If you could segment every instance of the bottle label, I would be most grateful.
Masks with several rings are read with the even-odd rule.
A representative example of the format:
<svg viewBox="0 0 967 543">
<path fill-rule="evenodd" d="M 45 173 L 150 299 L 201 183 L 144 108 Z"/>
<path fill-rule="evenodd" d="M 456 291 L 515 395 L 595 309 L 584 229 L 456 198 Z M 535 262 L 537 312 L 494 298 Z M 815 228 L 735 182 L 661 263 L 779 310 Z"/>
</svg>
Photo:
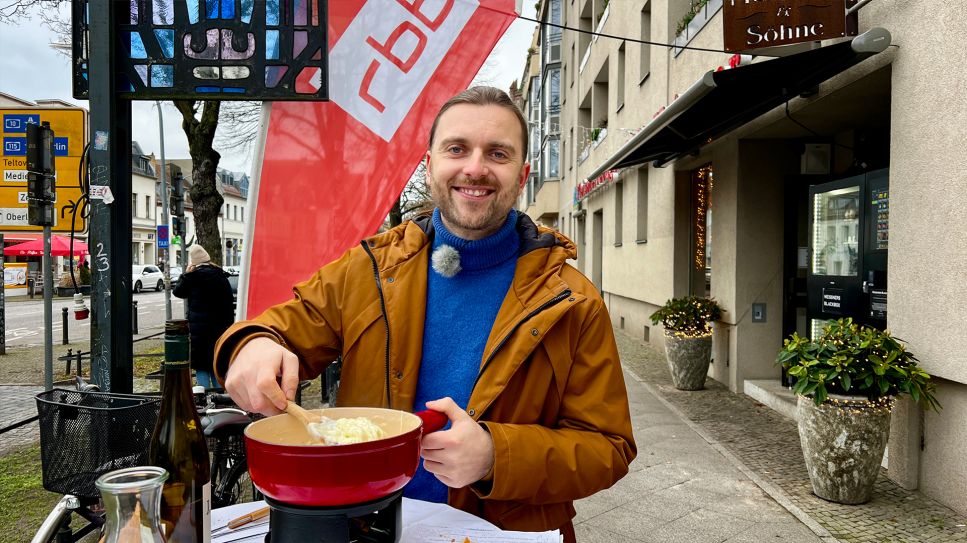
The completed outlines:
<svg viewBox="0 0 967 543">
<path fill-rule="evenodd" d="M 202 508 L 203 514 L 203 525 L 204 543 L 210 543 L 211 539 L 211 484 L 209 480 L 202 488 L 202 500 L 203 504 Z"/>
</svg>

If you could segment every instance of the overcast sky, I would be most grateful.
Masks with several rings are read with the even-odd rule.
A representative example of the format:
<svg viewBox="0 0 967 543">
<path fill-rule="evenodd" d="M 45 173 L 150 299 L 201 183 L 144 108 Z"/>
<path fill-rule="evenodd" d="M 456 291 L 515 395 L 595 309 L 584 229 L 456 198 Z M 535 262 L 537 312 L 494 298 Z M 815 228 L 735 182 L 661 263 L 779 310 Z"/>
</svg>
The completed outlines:
<svg viewBox="0 0 967 543">
<path fill-rule="evenodd" d="M 0 24 L 0 92 L 31 100 L 55 98 L 86 107 L 88 102 L 73 99 L 71 86 L 71 63 L 69 58 L 49 47 L 50 43 L 57 40 L 55 34 L 42 26 L 37 17 L 14 25 Z M 514 80 L 520 78 L 535 25 L 529 21 L 515 20 L 498 44 L 479 75 L 489 83 L 506 90 Z M 157 110 L 153 102 L 133 102 L 132 138 L 138 141 L 145 153 L 160 156 L 160 142 Z M 170 103 L 163 103 L 165 142 L 165 157 L 171 159 L 188 158 L 187 141 L 180 127 L 180 115 Z M 251 159 L 237 154 L 223 156 L 220 166 L 230 170 L 249 173 Z M 523 16 L 534 18 L 533 4 L 524 1 Z M 65 9 L 69 11 L 69 3 L 65 1 Z"/>
</svg>

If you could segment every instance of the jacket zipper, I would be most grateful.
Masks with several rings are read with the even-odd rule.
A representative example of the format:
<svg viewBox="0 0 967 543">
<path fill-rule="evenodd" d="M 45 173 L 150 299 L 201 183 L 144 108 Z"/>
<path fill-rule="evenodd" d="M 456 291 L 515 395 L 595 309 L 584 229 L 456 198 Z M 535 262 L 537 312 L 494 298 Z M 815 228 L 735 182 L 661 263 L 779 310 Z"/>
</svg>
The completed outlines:
<svg viewBox="0 0 967 543">
<path fill-rule="evenodd" d="M 566 289 L 550 300 L 541 305 L 522 319 L 504 336 L 490 355 L 483 364 L 475 380 L 471 391 L 474 390 L 486 368 L 503 346 L 521 325 L 545 310 L 555 305 L 561 301 L 569 297 L 572 293 L 570 289 Z"/>
<path fill-rule="evenodd" d="M 383 291 L 377 262 L 366 240 L 362 240 L 361 244 L 364 250 L 371 259 L 384 323 L 386 331 L 385 360 L 385 388 L 387 399 L 388 407 L 392 408 L 392 402 L 390 388 L 390 330 Z"/>
</svg>

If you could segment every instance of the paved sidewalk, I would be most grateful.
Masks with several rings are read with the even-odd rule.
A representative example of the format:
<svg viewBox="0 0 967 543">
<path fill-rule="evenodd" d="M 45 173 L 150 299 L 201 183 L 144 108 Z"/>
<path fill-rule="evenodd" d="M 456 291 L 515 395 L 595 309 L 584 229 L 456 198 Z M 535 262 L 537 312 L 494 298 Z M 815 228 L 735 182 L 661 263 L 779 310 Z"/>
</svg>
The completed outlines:
<svg viewBox="0 0 967 543">
<path fill-rule="evenodd" d="M 617 337 L 623 365 L 636 375 L 668 405 L 687 419 L 706 441 L 729 457 L 762 488 L 827 541 L 892 543 L 911 542 L 967 542 L 967 518 L 918 492 L 905 490 L 888 479 L 884 469 L 877 481 L 873 499 L 867 504 L 852 506 L 837 504 L 820 499 L 812 493 L 800 446 L 796 423 L 747 396 L 732 393 L 719 383 L 709 379 L 705 390 L 691 392 L 676 390 L 672 384 L 663 352 L 620 333 Z"/>
<path fill-rule="evenodd" d="M 36 403 L 34 396 L 44 390 L 43 386 L 27 385 L 0 385 L 0 429 L 4 428 L 37 415 Z M 0 435 L 0 456 L 10 451 L 32 443 L 39 440 L 39 431 L 37 422 L 33 422 L 6 432 Z"/>
<path fill-rule="evenodd" d="M 624 543 L 635 542 L 658 543 L 760 543 L 766 541 L 797 543 L 818 543 L 822 540 L 757 486 L 731 462 L 704 439 L 631 373 L 625 372 L 639 457 L 632 463 L 630 473 L 613 487 L 576 503 L 578 514 L 575 520 L 577 540 L 582 543 Z"/>
</svg>

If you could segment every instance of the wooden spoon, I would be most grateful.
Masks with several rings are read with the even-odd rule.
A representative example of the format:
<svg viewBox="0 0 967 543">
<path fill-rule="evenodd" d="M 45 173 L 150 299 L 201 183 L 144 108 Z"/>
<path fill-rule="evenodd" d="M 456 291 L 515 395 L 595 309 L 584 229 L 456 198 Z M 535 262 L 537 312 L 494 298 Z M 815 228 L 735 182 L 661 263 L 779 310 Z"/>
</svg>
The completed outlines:
<svg viewBox="0 0 967 543">
<path fill-rule="evenodd" d="M 313 423 L 318 423 L 325 419 L 325 417 L 321 417 L 312 413 L 291 401 L 287 401 L 286 413 L 298 419 L 305 427 L 307 431 L 311 436 L 319 441 L 323 441 L 322 436 L 318 434 L 311 425 Z"/>
</svg>

